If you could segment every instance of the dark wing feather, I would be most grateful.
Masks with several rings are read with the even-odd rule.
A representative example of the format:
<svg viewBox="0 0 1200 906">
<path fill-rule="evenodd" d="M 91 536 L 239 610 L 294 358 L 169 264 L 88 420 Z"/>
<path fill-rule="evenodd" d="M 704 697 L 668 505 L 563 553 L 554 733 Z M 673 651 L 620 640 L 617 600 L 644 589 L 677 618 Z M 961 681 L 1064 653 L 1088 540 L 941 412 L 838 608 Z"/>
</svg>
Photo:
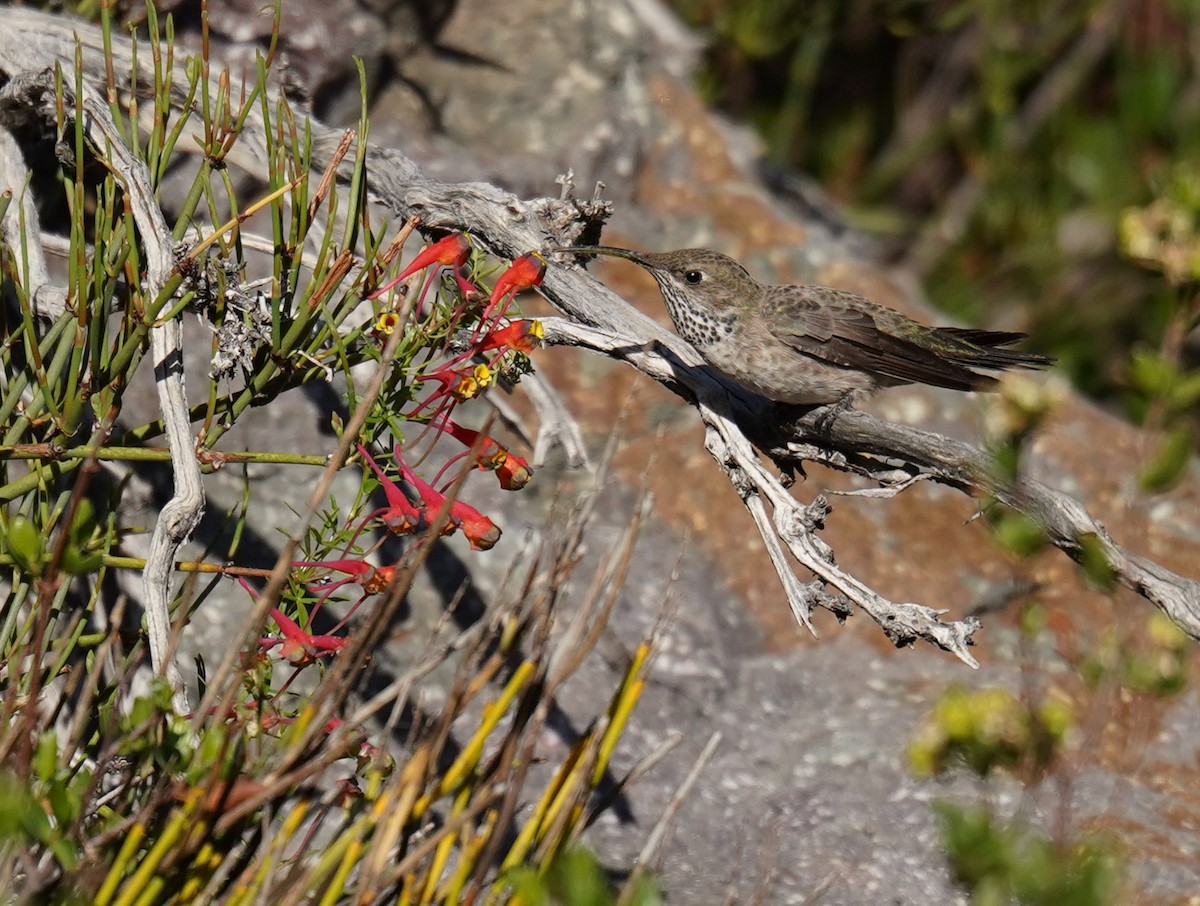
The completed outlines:
<svg viewBox="0 0 1200 906">
<path fill-rule="evenodd" d="M 1022 333 L 951 327 L 939 327 L 938 332 L 944 335 L 949 335 L 968 344 L 969 348 L 960 355 L 950 351 L 946 353 L 947 357 L 977 367 L 1000 369 L 1015 367 L 1028 368 L 1041 368 L 1053 364 L 1054 358 L 1038 354 L 997 348 L 1007 346 L 1024 339 L 1026 335 Z"/>
<path fill-rule="evenodd" d="M 995 379 L 971 369 L 1039 368 L 1051 364 L 1053 360 L 1044 356 L 999 348 L 1024 339 L 1024 334 L 968 328 L 930 328 L 912 321 L 902 315 L 852 293 L 816 286 L 771 287 L 767 296 L 772 334 L 797 350 L 828 363 L 866 371 L 899 382 L 916 382 L 959 390 L 981 390 L 995 384 Z M 900 334 L 922 339 L 921 344 Z"/>
<path fill-rule="evenodd" d="M 949 327 L 939 327 L 937 329 L 973 345 L 985 347 L 998 347 L 1009 346 L 1026 338 L 1026 334 L 1018 332 L 1010 332 L 971 328 Z"/>
<path fill-rule="evenodd" d="M 771 327 L 773 335 L 799 351 L 828 363 L 869 372 L 900 382 L 916 382 L 959 390 L 981 389 L 994 383 L 994 379 L 974 372 L 956 360 L 948 360 L 921 346 L 880 329 L 873 312 L 886 311 L 868 300 L 852 294 L 821 287 L 775 287 Z"/>
</svg>

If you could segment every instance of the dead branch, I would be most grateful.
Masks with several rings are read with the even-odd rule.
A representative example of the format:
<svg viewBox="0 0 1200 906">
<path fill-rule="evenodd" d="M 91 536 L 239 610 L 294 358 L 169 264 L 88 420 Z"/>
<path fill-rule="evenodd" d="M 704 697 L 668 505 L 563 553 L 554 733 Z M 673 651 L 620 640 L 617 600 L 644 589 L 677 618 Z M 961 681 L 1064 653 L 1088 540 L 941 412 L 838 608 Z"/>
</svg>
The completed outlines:
<svg viewBox="0 0 1200 906">
<path fill-rule="evenodd" d="M 152 664 L 173 685 L 176 708 L 182 713 L 190 711 L 183 679 L 169 652 L 170 625 L 169 592 L 176 554 L 201 519 L 205 501 L 199 463 L 196 457 L 184 385 L 181 313 L 151 328 L 150 336 L 159 405 L 171 456 L 174 490 L 172 498 L 163 506 L 155 526 L 143 574 L 143 591 Z M 156 200 L 148 170 L 125 143 L 106 105 L 90 92 L 83 104 L 86 122 L 106 143 L 109 159 L 122 181 L 145 247 L 147 263 L 146 287 L 151 298 L 161 295 L 174 268 L 172 233 Z"/>
</svg>

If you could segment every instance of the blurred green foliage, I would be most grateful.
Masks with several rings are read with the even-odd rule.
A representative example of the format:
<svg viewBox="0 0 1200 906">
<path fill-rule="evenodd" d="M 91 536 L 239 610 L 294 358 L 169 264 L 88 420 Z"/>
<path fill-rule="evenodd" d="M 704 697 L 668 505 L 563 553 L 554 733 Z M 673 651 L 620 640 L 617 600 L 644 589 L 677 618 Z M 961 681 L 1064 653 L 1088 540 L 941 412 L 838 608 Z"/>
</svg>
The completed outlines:
<svg viewBox="0 0 1200 906">
<path fill-rule="evenodd" d="M 509 879 L 514 895 L 514 901 L 526 906 L 646 906 L 660 906 L 666 902 L 655 880 L 648 875 L 635 876 L 627 892 L 623 893 L 612 884 L 594 855 L 584 849 L 575 848 L 564 851 L 550 862 L 548 868 L 540 872 L 531 867 L 523 867 L 513 872 Z"/>
<path fill-rule="evenodd" d="M 1188 682 L 1188 659 L 1191 643 L 1185 634 L 1163 614 L 1157 613 L 1149 617 L 1141 634 L 1135 639 L 1124 638 L 1116 628 L 1109 627 L 1081 665 L 1081 675 L 1093 689 L 1104 683 L 1114 683 L 1133 694 L 1160 697 L 1176 695 L 1186 689 Z"/>
<path fill-rule="evenodd" d="M 1030 795 L 1064 777 L 1069 778 L 1101 749 L 1091 715 L 1110 712 L 1120 703 L 1138 712 L 1188 689 L 1189 640 L 1165 615 L 1153 614 L 1144 624 L 1125 630 L 1109 626 L 1095 645 L 1080 653 L 1075 671 L 1083 682 L 1077 685 L 1063 673 L 1064 684 L 1038 692 L 1034 683 L 1023 683 L 1020 693 L 1001 687 L 970 689 L 955 685 L 944 690 L 908 744 L 909 769 L 921 779 L 947 778 L 965 773 L 978 779 L 981 794 L 977 802 L 945 799 L 934 804 L 949 865 L 975 906 L 1005 906 L 1009 904 L 1098 906 L 1130 902 L 1122 880 L 1122 855 L 1110 839 L 1072 829 L 1065 817 L 1074 806 L 1058 786 L 1052 798 L 1063 811 L 1051 836 L 1042 832 L 1027 818 L 1038 810 L 1020 805 L 1015 819 L 1000 813 L 1003 796 L 994 795 L 1003 774 L 1021 780 Z M 1044 609 L 1035 605 L 1022 610 L 1020 626 L 1025 643 L 1034 643 L 1046 630 Z M 1121 742 L 1140 757 L 1144 741 L 1126 727 Z"/>
<path fill-rule="evenodd" d="M 1029 329 L 1034 347 L 1055 354 L 1079 386 L 1142 421 L 1155 406 L 1143 387 L 1131 386 L 1128 359 L 1158 352 L 1179 334 L 1167 357 L 1184 385 L 1171 406 L 1192 406 L 1200 344 L 1181 341 L 1195 324 L 1192 287 L 1198 274 L 1197 172 L 1179 167 L 1200 152 L 1200 5 L 1191 0 L 1000 2 L 996 0 L 871 0 L 850 4 L 829 0 L 673 0 L 673 5 L 709 42 L 699 81 L 716 105 L 759 128 L 770 160 L 814 175 L 859 226 L 885 235 L 895 258 L 920 272 L 935 303 L 971 321 Z M 1175 435 L 1145 483 L 1153 491 L 1171 484 L 1182 435 Z"/>
<path fill-rule="evenodd" d="M 943 693 L 934 710 L 910 744 L 908 754 L 910 767 L 917 776 L 933 776 L 961 763 L 980 777 L 986 777 L 996 769 L 1022 766 L 1039 776 L 1058 754 L 1061 743 L 1075 724 L 1070 703 L 1060 696 L 1050 696 L 1036 703 L 1025 702 L 1009 691 L 998 687 L 973 690 L 952 686 Z"/>
<path fill-rule="evenodd" d="M 1014 824 L 1001 821 L 985 807 L 961 807 L 940 802 L 936 806 L 951 867 L 957 879 L 970 893 L 972 906 L 1005 906 L 1014 902 L 1027 906 L 1104 906 L 1121 902 L 1119 864 L 1110 847 L 1096 840 L 1086 840 L 1065 847 Z"/>
<path fill-rule="evenodd" d="M 1002 818 L 986 800 L 975 804 L 944 800 L 934 803 L 946 856 L 955 878 L 969 894 L 972 906 L 1067 906 L 1103 906 L 1120 902 L 1121 866 L 1113 845 L 1095 836 L 1049 838 L 1019 820 Z M 1000 770 L 1017 772 L 1031 785 L 1043 780 L 1065 756 L 1079 734 L 1073 703 L 1060 693 L 1029 700 L 1000 687 L 970 690 L 955 686 L 946 690 L 908 747 L 910 767 L 918 777 L 943 776 L 960 767 L 984 780 Z"/>
</svg>

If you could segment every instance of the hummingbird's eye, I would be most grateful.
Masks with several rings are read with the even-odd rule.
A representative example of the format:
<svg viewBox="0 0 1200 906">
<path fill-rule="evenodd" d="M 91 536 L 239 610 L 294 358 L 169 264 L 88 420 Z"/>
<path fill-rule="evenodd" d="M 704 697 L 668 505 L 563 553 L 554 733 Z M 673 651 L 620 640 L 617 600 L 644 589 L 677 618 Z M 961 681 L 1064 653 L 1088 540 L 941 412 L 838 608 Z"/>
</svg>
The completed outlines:
<svg viewBox="0 0 1200 906">
<path fill-rule="evenodd" d="M 697 285 L 701 283 L 703 279 L 703 275 L 701 271 L 695 270 L 687 271 L 684 276 L 685 281 L 690 285 Z"/>
</svg>

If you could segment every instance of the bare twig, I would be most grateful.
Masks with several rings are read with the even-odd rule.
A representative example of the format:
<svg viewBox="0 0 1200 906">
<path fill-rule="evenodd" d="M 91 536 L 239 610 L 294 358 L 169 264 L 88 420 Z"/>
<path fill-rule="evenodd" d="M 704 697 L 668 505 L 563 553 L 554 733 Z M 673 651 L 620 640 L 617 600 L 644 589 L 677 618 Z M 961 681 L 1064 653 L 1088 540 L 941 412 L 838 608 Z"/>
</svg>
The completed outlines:
<svg viewBox="0 0 1200 906">
<path fill-rule="evenodd" d="M 745 501 L 749 495 L 767 497 L 773 508 L 775 532 L 799 562 L 820 579 L 838 589 L 853 603 L 873 618 L 896 646 L 907 645 L 920 638 L 954 654 L 971 667 L 979 666 L 967 649 L 981 624 L 973 617 L 943 624 L 938 617 L 944 612 L 917 604 L 891 602 L 836 565 L 832 550 L 816 535 L 830 509 L 823 496 L 818 496 L 811 505 L 805 506 L 796 501 L 773 475 L 762 466 L 746 438 L 726 415 L 700 403 L 701 414 L 707 426 L 706 445 L 713 457 L 730 472 Z"/>
<path fill-rule="evenodd" d="M 160 411 L 170 451 L 174 483 L 174 495 L 163 507 L 155 525 L 143 575 L 143 592 L 152 664 L 155 670 L 167 678 L 175 692 L 175 705 L 181 714 L 190 710 L 182 676 L 169 655 L 170 621 L 170 587 L 176 553 L 201 519 L 205 502 L 199 464 L 190 430 L 190 420 L 184 385 L 181 323 L 179 315 L 153 327 L 149 333 Z M 83 103 L 88 128 L 95 128 L 106 141 L 109 162 L 122 181 L 145 248 L 147 262 L 146 291 L 150 299 L 161 295 L 174 267 L 170 229 L 158 205 L 146 165 L 132 154 L 112 119 L 108 107 L 88 92 Z"/>
<path fill-rule="evenodd" d="M 566 454 L 569 465 L 573 468 L 585 467 L 589 462 L 580 427 L 553 385 L 538 372 L 522 378 L 522 383 L 530 400 L 538 411 L 539 423 L 533 454 L 533 464 L 537 467 L 544 465 L 549 451 L 555 444 L 561 446 Z"/>
<path fill-rule="evenodd" d="M 636 862 L 633 873 L 624 886 L 618 904 L 626 903 L 634 890 L 633 882 L 637 876 L 646 870 L 648 865 L 656 856 L 676 815 L 705 767 L 714 755 L 723 737 L 721 731 L 714 731 L 677 790 L 671 798 L 644 845 Z"/>
<path fill-rule="evenodd" d="M 802 584 L 796 576 L 783 548 L 775 534 L 774 529 L 761 498 L 757 493 L 747 489 L 743 496 L 743 502 L 753 519 L 764 541 L 768 555 L 784 589 L 790 607 L 798 623 L 804 626 L 816 638 L 821 637 L 811 622 L 811 613 L 826 597 L 819 583 Z"/>
<path fill-rule="evenodd" d="M 1113 541 L 1104 525 L 1090 515 L 1079 501 L 1030 478 L 1008 483 L 997 478 L 989 455 L 970 445 L 930 432 L 890 423 L 861 412 L 847 411 L 832 421 L 826 436 L 820 432 L 813 416 L 807 416 L 789 427 L 793 438 L 807 440 L 821 436 L 836 448 L 869 453 L 917 466 L 937 482 L 986 494 L 1034 520 L 1052 544 L 1077 561 L 1085 555 L 1085 544 L 1091 540 L 1119 582 L 1156 605 L 1192 637 L 1200 640 L 1200 582 L 1176 574 L 1153 561 L 1129 552 Z M 786 447 L 773 447 L 764 439 L 765 448 L 772 455 L 788 456 Z"/>
</svg>

